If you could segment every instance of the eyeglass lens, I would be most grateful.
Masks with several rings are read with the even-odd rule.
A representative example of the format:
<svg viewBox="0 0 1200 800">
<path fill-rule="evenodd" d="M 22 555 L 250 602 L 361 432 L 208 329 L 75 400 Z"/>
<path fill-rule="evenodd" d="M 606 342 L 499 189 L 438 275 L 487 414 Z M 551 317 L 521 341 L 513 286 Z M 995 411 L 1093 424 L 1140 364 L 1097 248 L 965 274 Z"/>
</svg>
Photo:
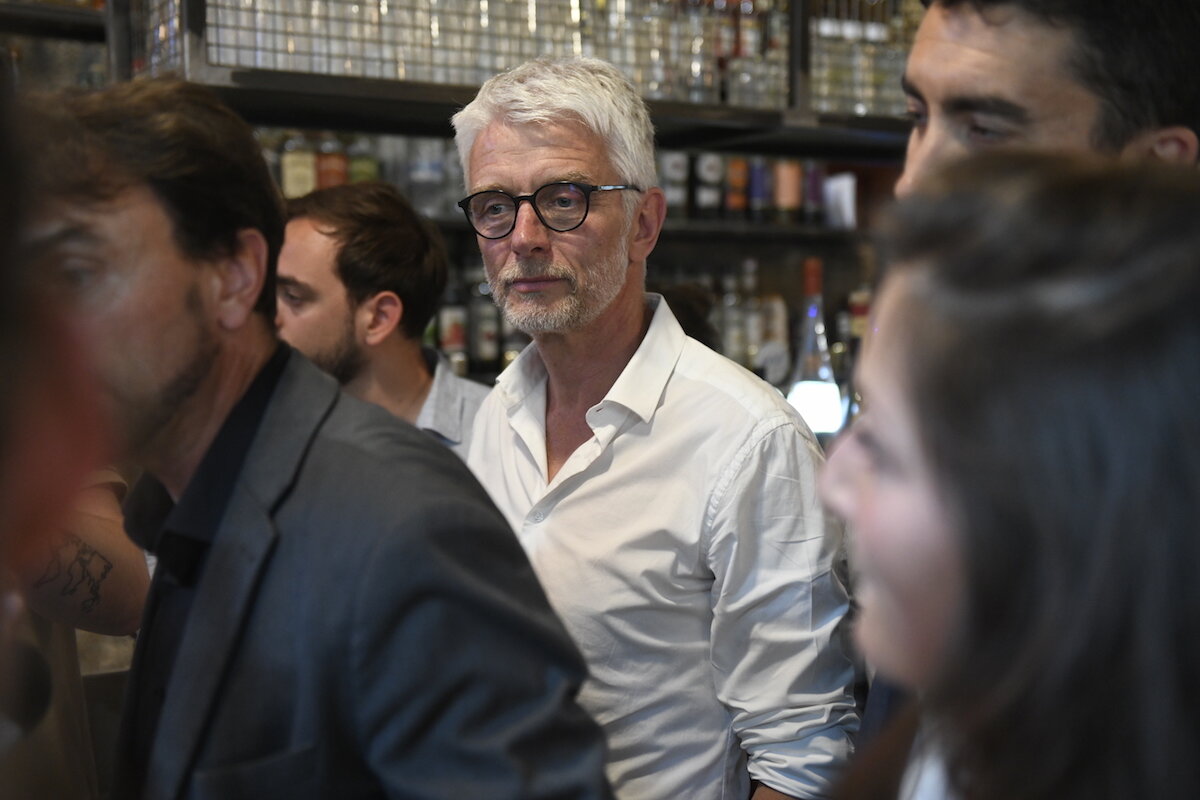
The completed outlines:
<svg viewBox="0 0 1200 800">
<path fill-rule="evenodd" d="M 588 193 L 580 186 L 570 183 L 554 183 L 539 188 L 532 196 L 532 202 L 543 224 L 555 231 L 567 231 L 579 226 L 586 216 L 588 209 Z M 515 224 L 518 203 L 516 199 L 505 193 L 496 191 L 478 193 L 471 197 L 468 208 L 471 221 L 478 233 L 486 237 L 502 237 L 512 230 Z"/>
</svg>

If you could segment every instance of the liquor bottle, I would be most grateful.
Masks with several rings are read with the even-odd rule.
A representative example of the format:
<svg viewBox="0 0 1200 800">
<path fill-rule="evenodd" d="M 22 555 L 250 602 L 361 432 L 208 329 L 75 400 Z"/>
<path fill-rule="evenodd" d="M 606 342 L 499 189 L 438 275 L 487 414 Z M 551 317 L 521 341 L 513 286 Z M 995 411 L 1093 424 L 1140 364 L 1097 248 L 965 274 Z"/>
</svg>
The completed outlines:
<svg viewBox="0 0 1200 800">
<path fill-rule="evenodd" d="M 763 365 L 761 361 L 761 350 L 764 340 L 764 314 L 758 290 L 758 261 L 751 257 L 743 260 L 741 267 L 741 287 L 742 311 L 744 331 L 745 365 L 759 376 L 763 376 Z"/>
<path fill-rule="evenodd" d="M 715 33 L 714 50 L 718 95 L 718 100 L 728 103 L 731 64 L 735 59 L 737 48 L 737 33 L 736 0 L 711 0 L 711 15 Z"/>
<path fill-rule="evenodd" d="M 763 61 L 764 86 L 762 90 L 764 107 L 781 110 L 788 107 L 790 86 L 789 73 L 790 25 L 790 14 L 783 0 L 775 0 L 769 3 L 759 0 L 765 16 L 765 39 Z M 818 54 L 814 51 L 812 55 L 814 66 Z M 896 82 L 898 87 L 900 82 L 898 76 Z"/>
<path fill-rule="evenodd" d="M 290 131 L 284 141 L 280 157 L 281 189 L 286 198 L 295 198 L 305 195 L 317 188 L 317 172 L 316 153 L 310 140 L 301 131 Z"/>
<path fill-rule="evenodd" d="M 674 76 L 674 67 L 672 50 L 676 44 L 672 36 L 671 23 L 672 9 L 667 0 L 648 0 L 640 20 L 640 30 L 634 31 L 638 41 L 636 71 L 640 78 L 637 83 L 644 97 L 648 99 L 668 100 L 676 98 L 677 87 Z"/>
<path fill-rule="evenodd" d="M 784 225 L 794 224 L 799 221 L 802 204 L 803 171 L 800 160 L 790 158 L 780 158 L 775 161 L 773 176 L 773 194 L 774 216 L 777 223 Z"/>
<path fill-rule="evenodd" d="M 453 139 L 444 141 L 444 152 L 442 162 L 442 199 L 437 216 L 441 218 L 456 218 L 461 212 L 457 205 L 458 201 L 464 196 L 464 175 L 456 144 Z"/>
<path fill-rule="evenodd" d="M 285 134 L 277 129 L 260 127 L 254 130 L 255 137 L 259 144 L 264 161 L 274 182 L 278 186 L 281 180 L 280 167 L 280 151 L 283 139 Z"/>
<path fill-rule="evenodd" d="M 409 137 L 397 135 L 380 135 L 376 142 L 376 151 L 378 155 L 381 179 L 393 185 L 415 203 L 416 199 L 411 192 L 409 186 Z"/>
<path fill-rule="evenodd" d="M 856 384 L 854 368 L 860 355 L 862 343 L 869 325 L 869 315 L 872 296 L 872 289 L 865 284 L 851 292 L 848 299 L 849 326 L 846 355 L 848 367 L 843 385 L 845 409 L 843 428 L 849 426 L 860 413 L 862 400 Z"/>
<path fill-rule="evenodd" d="M 745 156 L 731 155 L 726 160 L 726 168 L 724 190 L 724 213 L 727 218 L 741 220 L 746 218 L 748 207 L 749 162 Z"/>
<path fill-rule="evenodd" d="M 755 155 L 748 159 L 747 201 L 749 220 L 756 222 L 767 222 L 773 213 L 772 201 L 773 193 L 771 163 L 765 156 Z"/>
<path fill-rule="evenodd" d="M 692 207 L 695 217 L 701 219 L 715 219 L 721 216 L 724 191 L 723 186 L 725 171 L 724 159 L 719 153 L 705 152 L 696 155 L 692 162 Z"/>
<path fill-rule="evenodd" d="M 468 370 L 468 310 L 463 298 L 461 282 L 456 274 L 452 273 L 449 277 L 443 302 L 437 314 L 438 340 L 438 347 L 447 358 L 454 373 L 460 377 L 466 377 Z"/>
<path fill-rule="evenodd" d="M 833 372 L 824 319 L 823 286 L 823 265 L 820 258 L 811 255 L 804 261 L 804 280 L 805 294 L 803 312 L 798 331 L 795 362 L 786 399 L 801 415 L 823 445 L 840 430 L 843 420 L 842 397 Z"/>
<path fill-rule="evenodd" d="M 782 295 L 776 292 L 764 294 L 761 300 L 763 323 L 763 340 L 759 349 L 759 358 L 763 379 L 775 386 L 785 390 L 791 367 L 789 343 L 789 328 L 787 304 Z"/>
<path fill-rule="evenodd" d="M 720 323 L 719 332 L 721 336 L 722 353 L 728 358 L 743 366 L 747 365 L 746 329 L 741 296 L 738 291 L 738 277 L 733 274 L 727 274 L 722 277 L 722 294 L 720 300 Z"/>
<path fill-rule="evenodd" d="M 824 225 L 826 220 L 824 193 L 824 167 L 815 160 L 809 159 L 803 162 L 803 185 L 802 218 L 803 222 L 808 225 L 819 226 Z"/>
<path fill-rule="evenodd" d="M 491 298 L 491 290 L 481 264 L 464 270 L 469 290 L 468 311 L 468 333 L 469 337 L 468 352 L 470 373 L 477 375 L 494 375 L 499 371 L 500 355 L 500 311 Z"/>
<path fill-rule="evenodd" d="M 658 153 L 659 163 L 659 182 L 665 196 L 667 207 L 667 217 L 675 219 L 682 219 L 689 216 L 688 199 L 688 179 L 689 157 L 684 151 L 663 150 Z"/>
<path fill-rule="evenodd" d="M 445 141 L 439 138 L 420 137 L 410 139 L 408 145 L 408 163 L 407 190 L 416 210 L 427 218 L 436 219 L 442 216 L 444 200 L 444 169 Z"/>
<path fill-rule="evenodd" d="M 378 180 L 381 176 L 381 169 L 380 162 L 370 138 L 364 135 L 359 135 L 353 141 L 347 151 L 349 161 L 348 170 L 348 176 L 351 183 Z"/>
<path fill-rule="evenodd" d="M 512 325 L 505 317 L 501 314 L 501 360 L 500 369 L 504 370 L 516 359 L 531 340 L 529 336 Z"/>
<path fill-rule="evenodd" d="M 324 131 L 319 138 L 316 157 L 317 188 L 327 188 L 344 184 L 348 182 L 349 161 L 344 147 L 337 135 L 330 131 Z"/>
<path fill-rule="evenodd" d="M 753 0 L 739 0 L 733 4 L 737 33 L 734 51 L 726 62 L 726 98 L 729 105 L 755 108 L 764 106 L 764 93 L 767 87 L 764 83 L 765 74 L 762 56 L 762 18 Z"/>
<path fill-rule="evenodd" d="M 709 104 L 717 102 L 719 94 L 716 49 L 716 27 L 710 4 L 702 0 L 685 0 L 679 18 L 684 52 L 681 67 L 676 71 L 681 77 L 681 95 L 688 103 Z"/>
</svg>

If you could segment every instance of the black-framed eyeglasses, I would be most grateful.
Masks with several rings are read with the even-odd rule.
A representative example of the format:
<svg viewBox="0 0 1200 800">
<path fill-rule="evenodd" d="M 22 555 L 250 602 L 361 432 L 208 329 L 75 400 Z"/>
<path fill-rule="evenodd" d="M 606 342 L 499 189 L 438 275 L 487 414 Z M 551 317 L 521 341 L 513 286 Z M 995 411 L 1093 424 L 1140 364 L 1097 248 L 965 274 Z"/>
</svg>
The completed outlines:
<svg viewBox="0 0 1200 800">
<path fill-rule="evenodd" d="M 469 224 L 479 236 L 489 239 L 505 238 L 514 230 L 521 201 L 528 201 L 541 223 L 551 230 L 559 232 L 574 230 L 583 224 L 589 212 L 592 193 L 624 190 L 643 191 L 640 187 L 629 185 L 593 185 L 575 182 L 562 181 L 546 184 L 529 195 L 515 196 L 501 190 L 487 190 L 470 195 L 457 203 L 464 213 Z"/>
</svg>

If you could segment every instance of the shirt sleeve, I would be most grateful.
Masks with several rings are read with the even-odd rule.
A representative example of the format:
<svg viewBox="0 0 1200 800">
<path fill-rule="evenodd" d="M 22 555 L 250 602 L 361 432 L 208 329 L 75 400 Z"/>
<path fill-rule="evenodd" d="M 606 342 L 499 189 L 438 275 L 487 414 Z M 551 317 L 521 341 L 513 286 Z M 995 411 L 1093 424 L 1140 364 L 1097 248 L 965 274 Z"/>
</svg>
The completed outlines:
<svg viewBox="0 0 1200 800">
<path fill-rule="evenodd" d="M 707 553 L 714 576 L 711 653 L 717 697 L 729 709 L 753 778 L 781 792 L 801 798 L 825 797 L 851 751 L 851 740 L 859 725 L 852 691 L 854 668 L 845 646 L 844 619 L 849 607 L 848 592 L 835 566 L 842 557 L 842 527 L 824 512 L 816 494 L 816 474 L 821 451 L 798 422 L 785 417 L 759 423 L 726 469 L 712 497 L 707 522 Z"/>
<path fill-rule="evenodd" d="M 123 501 L 128 491 L 128 482 L 114 466 L 108 466 L 94 471 L 87 476 L 83 488 L 87 489 L 99 487 L 107 487 L 111 489 L 119 502 Z"/>
</svg>

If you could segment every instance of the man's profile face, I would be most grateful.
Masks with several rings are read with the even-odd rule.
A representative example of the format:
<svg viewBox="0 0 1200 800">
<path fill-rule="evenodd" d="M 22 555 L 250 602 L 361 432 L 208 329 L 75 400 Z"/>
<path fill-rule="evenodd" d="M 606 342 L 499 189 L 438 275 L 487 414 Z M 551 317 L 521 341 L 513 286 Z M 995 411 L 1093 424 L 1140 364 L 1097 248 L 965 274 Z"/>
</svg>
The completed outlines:
<svg viewBox="0 0 1200 800">
<path fill-rule="evenodd" d="M 50 206 L 35 218 L 29 238 L 40 267 L 61 289 L 61 297 L 83 333 L 85 347 L 99 383 L 101 402 L 114 423 L 122 456 L 136 460 L 166 442 L 184 407 L 203 387 L 220 350 L 215 304 L 220 290 L 213 274 L 216 265 L 186 257 L 175 241 L 171 219 L 154 193 L 146 185 L 134 185 L 106 201 L 84 204 L 63 201 Z"/>
<path fill-rule="evenodd" d="M 947 8 L 935 2 L 924 15 L 908 60 L 904 79 L 908 110 L 913 122 L 903 173 L 895 188 L 897 195 L 905 195 L 919 185 L 925 176 L 947 161 L 988 147 L 1009 146 L 1072 150 L 1093 149 L 1092 134 L 1100 113 L 1100 99 L 1076 80 L 1070 64 L 1075 44 L 1073 32 L 1051 26 L 1012 6 L 992 7 L 981 12 L 966 2 Z"/>
<path fill-rule="evenodd" d="M 345 385 L 362 370 L 364 355 L 356 334 L 354 313 L 344 285 L 335 273 L 338 241 L 322 231 L 322 227 L 311 218 L 299 217 L 287 223 L 284 243 L 278 259 L 277 280 L 277 325 L 281 338 Z"/>
</svg>

